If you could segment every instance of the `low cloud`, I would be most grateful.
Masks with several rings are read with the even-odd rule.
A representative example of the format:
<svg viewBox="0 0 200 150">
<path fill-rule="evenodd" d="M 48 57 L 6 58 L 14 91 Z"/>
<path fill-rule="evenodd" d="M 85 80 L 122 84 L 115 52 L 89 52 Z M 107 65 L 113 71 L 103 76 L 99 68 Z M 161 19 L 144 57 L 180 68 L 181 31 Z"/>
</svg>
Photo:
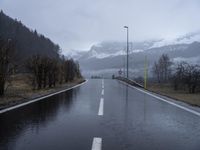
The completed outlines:
<svg viewBox="0 0 200 150">
<path fill-rule="evenodd" d="M 63 50 L 76 49 L 80 50 L 83 49 L 88 49 L 92 44 L 104 41 L 124 41 L 126 36 L 123 27 L 125 25 L 129 26 L 130 30 L 130 39 L 136 41 L 166 38 L 168 39 L 177 37 L 192 32 L 200 31 L 200 17 L 199 13 L 200 7 L 200 0 L 130 0 L 75 0 L 33 0 L 0 0 L 0 8 L 7 14 L 12 17 L 22 21 L 27 26 L 47 36 L 55 42 L 59 44 Z"/>
</svg>

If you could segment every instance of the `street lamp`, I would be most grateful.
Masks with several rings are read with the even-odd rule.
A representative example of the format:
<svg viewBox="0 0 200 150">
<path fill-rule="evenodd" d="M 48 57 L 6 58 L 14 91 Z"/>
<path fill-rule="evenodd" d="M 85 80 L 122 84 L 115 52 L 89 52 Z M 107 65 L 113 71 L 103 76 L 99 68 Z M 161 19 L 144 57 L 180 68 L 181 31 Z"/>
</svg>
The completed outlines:
<svg viewBox="0 0 200 150">
<path fill-rule="evenodd" d="M 129 67 L 128 64 L 129 66 L 129 32 L 128 28 L 129 30 L 128 26 L 124 26 L 125 29 L 127 29 L 127 80 L 129 77 L 129 69 L 128 71 Z"/>
</svg>

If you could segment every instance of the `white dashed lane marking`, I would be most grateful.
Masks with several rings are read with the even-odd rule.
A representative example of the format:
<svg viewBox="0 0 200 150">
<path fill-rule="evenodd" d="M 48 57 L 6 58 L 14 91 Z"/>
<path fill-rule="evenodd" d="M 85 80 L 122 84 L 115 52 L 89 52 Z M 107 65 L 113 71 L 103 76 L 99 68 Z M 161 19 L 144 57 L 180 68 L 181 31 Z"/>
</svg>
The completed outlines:
<svg viewBox="0 0 200 150">
<path fill-rule="evenodd" d="M 103 116 L 103 115 L 104 111 L 103 113 L 104 109 L 104 99 L 102 98 L 101 97 L 100 102 L 98 114 L 99 116 Z"/>
<path fill-rule="evenodd" d="M 104 95 L 104 89 L 102 89 L 102 93 L 100 94 Z"/>
<path fill-rule="evenodd" d="M 101 150 L 102 148 L 102 138 L 98 137 L 94 137 L 93 140 L 92 146 L 92 150 Z"/>
</svg>

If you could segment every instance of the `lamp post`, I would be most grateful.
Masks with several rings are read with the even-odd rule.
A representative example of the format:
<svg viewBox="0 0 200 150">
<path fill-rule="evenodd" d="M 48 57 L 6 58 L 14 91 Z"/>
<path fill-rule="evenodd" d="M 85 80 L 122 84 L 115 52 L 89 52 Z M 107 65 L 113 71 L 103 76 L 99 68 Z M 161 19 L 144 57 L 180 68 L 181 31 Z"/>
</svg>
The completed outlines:
<svg viewBox="0 0 200 150">
<path fill-rule="evenodd" d="M 147 78 L 148 74 L 147 65 L 147 56 L 145 56 L 145 60 L 144 73 L 144 88 L 147 89 Z"/>
<path fill-rule="evenodd" d="M 124 26 L 124 27 L 127 31 L 127 80 L 129 77 L 129 30 L 128 26 Z"/>
</svg>

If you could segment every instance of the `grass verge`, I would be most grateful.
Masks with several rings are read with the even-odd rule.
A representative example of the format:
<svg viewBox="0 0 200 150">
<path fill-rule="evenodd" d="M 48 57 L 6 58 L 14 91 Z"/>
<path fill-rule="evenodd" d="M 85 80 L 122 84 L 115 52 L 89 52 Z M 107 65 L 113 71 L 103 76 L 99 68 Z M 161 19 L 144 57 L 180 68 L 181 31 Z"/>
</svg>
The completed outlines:
<svg viewBox="0 0 200 150">
<path fill-rule="evenodd" d="M 179 90 L 175 91 L 170 85 L 166 84 L 152 84 L 148 85 L 148 90 L 154 92 L 168 97 L 173 99 L 187 103 L 193 106 L 199 106 L 200 108 L 200 93 L 191 94 L 186 91 L 182 90 Z"/>
<path fill-rule="evenodd" d="M 26 78 L 17 76 L 18 77 L 15 77 L 12 83 L 12 85 L 10 85 L 6 91 L 4 96 L 2 97 L 0 97 L 0 110 L 13 106 L 19 104 L 29 101 L 33 99 L 41 97 L 64 89 L 70 88 L 85 81 L 85 79 L 75 79 L 74 81 L 67 83 L 59 85 L 61 84 L 57 84 L 55 88 L 49 88 L 38 90 L 33 90 L 30 84 Z"/>
<path fill-rule="evenodd" d="M 193 106 L 197 106 L 200 107 L 200 92 L 194 94 L 190 94 L 187 90 L 177 90 L 176 92 L 170 84 L 160 84 L 152 83 L 148 85 L 147 90 L 153 92 L 170 98 L 179 101 L 181 101 Z M 127 78 L 118 77 L 115 79 L 120 80 L 129 84 L 135 86 L 142 85 L 144 83 L 138 84 L 136 84 L 136 82 L 125 79 Z M 140 87 L 142 86 L 138 86 Z"/>
</svg>

